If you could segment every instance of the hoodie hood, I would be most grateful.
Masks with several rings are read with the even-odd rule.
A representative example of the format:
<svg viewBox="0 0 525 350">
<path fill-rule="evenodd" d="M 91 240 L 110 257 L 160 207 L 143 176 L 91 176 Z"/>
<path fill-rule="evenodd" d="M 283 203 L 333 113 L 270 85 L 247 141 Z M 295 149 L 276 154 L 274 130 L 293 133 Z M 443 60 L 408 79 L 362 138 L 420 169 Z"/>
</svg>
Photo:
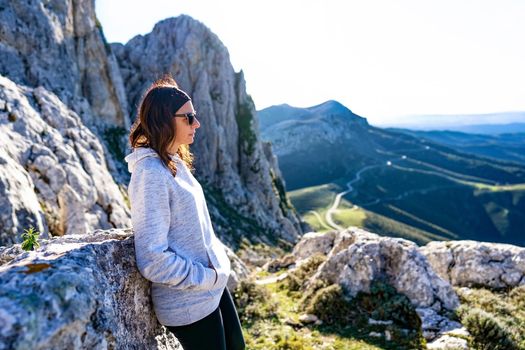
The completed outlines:
<svg viewBox="0 0 525 350">
<path fill-rule="evenodd" d="M 156 151 L 150 148 L 144 147 L 137 147 L 134 151 L 125 157 L 125 160 L 128 164 L 128 170 L 131 174 L 135 168 L 137 163 L 143 159 L 149 157 L 155 157 L 160 158 Z M 171 156 L 173 161 L 181 161 L 180 155 L 176 154 Z"/>
<path fill-rule="evenodd" d="M 131 174 L 133 172 L 137 163 L 141 160 L 148 157 L 155 157 L 159 158 L 159 155 L 153 149 L 144 147 L 139 147 L 135 149 L 134 150 L 134 151 L 125 157 L 125 160 L 128 164 L 128 170 Z"/>
</svg>

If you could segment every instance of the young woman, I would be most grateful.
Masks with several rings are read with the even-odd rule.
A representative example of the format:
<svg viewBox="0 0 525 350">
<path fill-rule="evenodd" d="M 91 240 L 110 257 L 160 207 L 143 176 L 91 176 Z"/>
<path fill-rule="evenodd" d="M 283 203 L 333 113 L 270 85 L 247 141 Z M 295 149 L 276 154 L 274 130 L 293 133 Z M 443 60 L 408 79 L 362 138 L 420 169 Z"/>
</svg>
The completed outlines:
<svg viewBox="0 0 525 350">
<path fill-rule="evenodd" d="M 142 275 L 151 282 L 151 296 L 157 320 L 175 335 L 185 350 L 231 350 L 244 349 L 245 345 L 238 315 L 226 284 L 231 271 L 230 261 L 222 244 L 215 234 L 210 219 L 202 187 L 192 174 L 192 155 L 189 150 L 189 144 L 193 143 L 196 130 L 200 125 L 190 98 L 184 91 L 180 90 L 173 79 L 165 78 L 154 83 L 146 92 L 141 102 L 136 120 L 132 127 L 129 139 L 133 152 L 126 157 L 131 177 L 128 189 L 130 201 L 137 267 Z"/>
</svg>

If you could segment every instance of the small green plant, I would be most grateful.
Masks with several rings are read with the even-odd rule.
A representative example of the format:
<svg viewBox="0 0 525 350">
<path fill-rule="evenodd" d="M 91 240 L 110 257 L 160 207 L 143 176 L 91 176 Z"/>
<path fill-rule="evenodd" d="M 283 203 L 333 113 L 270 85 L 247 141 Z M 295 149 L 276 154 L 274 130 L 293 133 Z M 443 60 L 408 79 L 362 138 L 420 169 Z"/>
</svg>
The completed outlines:
<svg viewBox="0 0 525 350">
<path fill-rule="evenodd" d="M 124 159 L 126 151 L 126 140 L 127 130 L 121 127 L 114 126 L 106 128 L 103 132 L 103 137 L 107 145 L 110 152 L 117 160 L 121 161 Z"/>
<path fill-rule="evenodd" d="M 472 346 L 476 349 L 487 350 L 491 349 L 500 350 L 507 349 L 505 350 L 517 349 L 516 345 L 501 323 L 489 313 L 477 308 L 474 308 L 467 311 L 462 320 L 464 325 L 472 336 L 473 337 Z"/>
<path fill-rule="evenodd" d="M 329 286 L 318 290 L 311 300 L 310 304 L 306 309 L 307 313 L 314 314 L 318 316 L 322 321 L 330 325 L 333 324 L 346 324 L 351 323 L 353 314 L 350 303 L 345 299 L 341 286 L 337 284 L 333 284 Z"/>
<path fill-rule="evenodd" d="M 288 273 L 287 284 L 282 284 L 281 288 L 286 288 L 291 291 L 299 291 L 303 288 L 305 283 L 317 270 L 317 269 L 327 258 L 323 254 L 317 253 L 312 256 L 305 262 L 292 272 Z"/>
<path fill-rule="evenodd" d="M 243 324 L 251 324 L 259 319 L 269 319 L 277 317 L 277 312 L 278 306 L 276 302 L 272 300 L 271 295 L 265 287 L 250 281 L 241 281 L 234 292 L 234 301 L 239 314 L 240 319 Z"/>
<path fill-rule="evenodd" d="M 40 247 L 40 243 L 38 241 L 38 237 L 41 233 L 32 226 L 29 227 L 31 228 L 24 230 L 24 233 L 22 233 L 22 237 L 23 241 L 20 247 L 24 250 L 29 251 L 34 249 Z"/>
</svg>

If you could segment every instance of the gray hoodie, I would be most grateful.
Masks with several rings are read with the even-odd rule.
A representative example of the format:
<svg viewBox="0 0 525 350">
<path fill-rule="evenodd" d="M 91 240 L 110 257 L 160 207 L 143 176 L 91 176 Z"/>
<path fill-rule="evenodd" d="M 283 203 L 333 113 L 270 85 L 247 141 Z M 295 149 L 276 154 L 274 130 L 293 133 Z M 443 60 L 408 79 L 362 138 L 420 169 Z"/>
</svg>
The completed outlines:
<svg viewBox="0 0 525 350">
<path fill-rule="evenodd" d="M 151 281 L 151 295 L 155 313 L 160 323 L 167 326 L 177 326 L 190 324 L 204 318 L 217 308 L 231 271 L 230 261 L 223 245 L 214 233 L 202 188 L 178 155 L 173 156 L 177 169 L 177 176 L 173 177 L 156 152 L 149 148 L 137 148 L 125 158 L 131 175 L 128 191 L 131 205 L 131 213 L 137 266 L 142 276 Z M 217 273 L 208 264 L 208 260 L 212 263 Z"/>
</svg>

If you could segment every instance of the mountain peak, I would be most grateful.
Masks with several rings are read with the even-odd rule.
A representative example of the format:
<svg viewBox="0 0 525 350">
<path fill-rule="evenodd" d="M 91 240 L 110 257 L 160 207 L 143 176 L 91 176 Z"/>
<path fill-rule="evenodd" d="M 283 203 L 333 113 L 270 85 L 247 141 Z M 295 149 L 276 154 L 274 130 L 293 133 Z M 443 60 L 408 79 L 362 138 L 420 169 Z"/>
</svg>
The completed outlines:
<svg viewBox="0 0 525 350">
<path fill-rule="evenodd" d="M 333 113 L 342 114 L 352 113 L 351 110 L 339 102 L 335 100 L 328 100 L 320 104 L 311 107 L 305 108 L 308 110 L 313 112 L 322 113 L 324 114 L 327 113 L 335 114 Z"/>
</svg>

